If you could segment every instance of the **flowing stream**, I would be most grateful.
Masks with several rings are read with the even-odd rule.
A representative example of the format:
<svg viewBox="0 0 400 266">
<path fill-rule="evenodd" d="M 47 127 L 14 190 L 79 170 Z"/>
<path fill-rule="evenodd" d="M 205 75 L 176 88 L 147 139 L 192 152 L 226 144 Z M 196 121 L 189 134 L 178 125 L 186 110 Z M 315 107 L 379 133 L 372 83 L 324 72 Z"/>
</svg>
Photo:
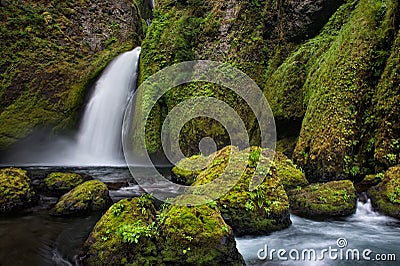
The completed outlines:
<svg viewBox="0 0 400 266">
<path fill-rule="evenodd" d="M 272 261 L 258 259 L 257 253 L 267 245 L 269 249 L 299 249 L 314 249 L 318 252 L 324 248 L 332 247 L 338 249 L 336 242 L 338 238 L 345 238 L 348 244 L 347 248 L 364 250 L 371 249 L 374 253 L 395 254 L 398 262 L 400 258 L 400 225 L 398 220 L 387 217 L 372 211 L 371 204 L 359 202 L 356 213 L 348 218 L 326 221 L 315 221 L 291 215 L 293 224 L 287 229 L 264 236 L 249 236 L 236 238 L 238 249 L 245 259 L 247 265 L 399 265 L 394 262 L 380 263 L 376 261 L 358 261 L 330 260 L 326 258 L 320 261 L 281 261 L 276 258 Z M 100 218 L 99 214 L 93 214 L 87 217 L 57 218 L 49 216 L 47 208 L 58 199 L 55 198 L 44 198 L 41 206 L 37 207 L 32 212 L 20 217 L 0 218 L 0 265 L 74 265 L 74 258 L 96 222 Z M 130 174 L 128 169 L 123 167 L 91 167 L 69 168 L 31 167 L 27 169 L 31 176 L 42 175 L 52 171 L 71 171 L 88 174 L 107 183 L 117 184 L 126 182 L 129 186 L 117 187 L 109 191 L 114 201 L 127 197 L 137 196 L 144 192 L 135 183 Z M 169 170 L 163 173 L 168 176 Z M 140 173 L 140 167 L 136 170 Z"/>
</svg>

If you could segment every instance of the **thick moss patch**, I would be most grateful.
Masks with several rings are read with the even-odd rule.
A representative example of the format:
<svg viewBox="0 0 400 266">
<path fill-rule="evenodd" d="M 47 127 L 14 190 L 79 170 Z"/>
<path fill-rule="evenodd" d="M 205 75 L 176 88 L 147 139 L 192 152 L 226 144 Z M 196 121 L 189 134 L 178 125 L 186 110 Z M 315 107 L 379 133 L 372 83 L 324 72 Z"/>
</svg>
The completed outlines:
<svg viewBox="0 0 400 266">
<path fill-rule="evenodd" d="M 381 183 L 373 187 L 368 190 L 368 194 L 371 198 L 371 201 L 374 208 L 381 212 L 385 214 L 396 218 L 400 218 L 400 166 L 395 166 L 388 169 Z"/>
<path fill-rule="evenodd" d="M 27 176 L 25 171 L 20 169 L 14 168 L 6 168 L 0 170 L 0 215 L 2 215 L 20 210 L 36 203 L 38 199 L 35 193 L 32 189 L 30 180 Z"/>
<path fill-rule="evenodd" d="M 84 183 L 76 187 L 72 190 L 66 194 L 62 196 L 55 206 L 52 208 L 51 213 L 53 215 L 58 216 L 79 215 L 86 214 L 92 211 L 99 211 L 106 210 L 112 203 L 107 186 L 103 183 L 97 180 L 92 180 Z"/>
<path fill-rule="evenodd" d="M 139 198 L 125 199 L 114 204 L 101 218 L 84 244 L 81 260 L 86 265 L 223 265 L 244 265 L 243 259 L 237 250 L 232 230 L 223 220 L 218 210 L 207 206 L 185 207 L 174 205 L 164 206 L 160 213 L 155 212 L 151 196 L 144 195 Z"/>
<path fill-rule="evenodd" d="M 352 214 L 356 211 L 357 197 L 356 192 L 352 182 L 348 180 L 344 180 L 340 181 L 335 181 L 324 183 L 320 183 L 312 184 L 304 188 L 294 189 L 289 193 L 290 205 L 291 209 L 294 214 L 314 219 L 320 219 L 347 216 Z"/>
<path fill-rule="evenodd" d="M 228 146 L 216 153 L 214 159 L 208 167 L 202 172 L 198 176 L 196 180 L 193 184 L 194 187 L 206 184 L 217 179 L 225 170 L 230 160 L 232 165 L 245 163 L 246 167 L 242 175 L 238 169 L 228 173 L 229 178 L 239 180 L 229 192 L 216 200 L 216 204 L 220 209 L 225 220 L 233 229 L 236 235 L 251 234 L 263 234 L 267 233 L 288 227 L 291 223 L 289 215 L 289 202 L 280 177 L 275 164 L 270 160 L 269 151 L 254 147 L 249 150 L 239 151 L 236 147 Z M 193 188 L 199 194 L 213 195 L 214 191 L 204 191 L 203 187 Z M 249 191 L 250 182 L 260 181 L 265 178 L 255 190 Z M 218 182 L 219 187 L 228 186 L 223 182 L 230 180 L 225 180 L 219 181 L 219 177 Z M 232 150 L 232 156 L 230 156 Z"/>
<path fill-rule="evenodd" d="M 41 189 L 42 189 L 46 192 L 53 195 L 60 196 L 68 192 L 85 181 L 88 181 L 85 179 L 80 175 L 75 173 L 71 173 L 53 172 L 48 175 L 43 181 L 41 185 Z"/>
<path fill-rule="evenodd" d="M 195 155 L 191 157 L 183 159 L 172 169 L 173 177 L 177 183 L 187 185 L 191 185 L 195 182 L 196 178 L 202 171 L 206 169 L 211 160 L 214 155 L 207 156 L 207 157 L 200 155 Z"/>
<path fill-rule="evenodd" d="M 286 191 L 293 188 L 308 186 L 308 182 L 306 178 L 304 173 L 294 164 L 292 160 L 291 160 L 279 151 L 275 153 L 274 161 L 276 170 L 276 174 L 282 181 L 283 185 Z"/>
<path fill-rule="evenodd" d="M 162 258 L 163 263 L 174 265 L 244 265 L 244 260 L 236 248 L 236 245 L 231 227 L 226 224 L 218 210 L 205 205 L 193 207 L 171 205 L 165 213 L 165 217 L 160 228 L 162 240 Z"/>
<path fill-rule="evenodd" d="M 157 247 L 153 239 L 156 235 L 156 230 L 150 225 L 155 221 L 156 215 L 152 202 L 145 197 L 139 198 L 125 199 L 118 202 L 111 206 L 96 224 L 93 230 L 84 244 L 81 259 L 85 265 L 123 265 L 127 264 L 134 265 L 157 265 L 159 261 L 157 257 L 158 253 Z"/>
</svg>

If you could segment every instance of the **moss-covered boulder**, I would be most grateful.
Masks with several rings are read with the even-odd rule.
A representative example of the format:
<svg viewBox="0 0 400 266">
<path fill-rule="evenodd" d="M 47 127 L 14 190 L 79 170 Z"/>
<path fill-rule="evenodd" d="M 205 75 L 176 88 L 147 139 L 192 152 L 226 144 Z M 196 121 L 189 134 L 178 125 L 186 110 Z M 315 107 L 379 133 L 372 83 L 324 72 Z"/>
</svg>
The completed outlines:
<svg viewBox="0 0 400 266">
<path fill-rule="evenodd" d="M 99 211 L 106 210 L 112 203 L 107 186 L 103 183 L 97 180 L 92 180 L 81 184 L 62 196 L 56 204 L 51 210 L 50 214 L 57 216 L 80 215 L 89 213 L 93 211 Z"/>
<path fill-rule="evenodd" d="M 276 150 L 283 153 L 285 155 L 290 158 L 291 158 L 294 151 L 295 147 L 297 143 L 298 138 L 296 137 L 287 137 L 276 142 Z"/>
<path fill-rule="evenodd" d="M 32 189 L 30 180 L 27 176 L 25 171 L 20 169 L 14 168 L 6 168 L 0 170 L 0 215 L 2 215 L 13 212 L 18 211 L 22 209 L 33 205 L 37 202 L 38 198 L 34 191 Z"/>
<path fill-rule="evenodd" d="M 278 175 L 276 165 L 273 164 L 268 150 L 262 150 L 257 147 L 252 147 L 251 150 L 245 150 L 239 151 L 236 147 L 228 146 L 216 152 L 214 159 L 205 170 L 200 173 L 192 186 L 194 187 L 206 184 L 218 178 L 225 170 L 229 161 L 233 166 L 245 162 L 246 167 L 243 174 L 237 170 L 232 170 L 229 174 L 229 178 L 238 179 L 238 181 L 230 191 L 215 201 L 220 210 L 224 219 L 233 229 L 236 235 L 253 234 L 263 234 L 285 228 L 291 224 L 289 212 L 289 202 L 281 179 Z M 214 191 L 205 191 L 203 187 L 194 188 L 195 193 L 200 194 L 213 195 Z M 265 178 L 254 190 L 250 191 L 250 182 L 257 180 L 261 180 Z M 218 186 L 223 187 L 227 185 L 223 183 Z"/>
<path fill-rule="evenodd" d="M 381 183 L 373 187 L 368 190 L 368 195 L 370 196 L 373 207 L 377 210 L 385 214 L 396 218 L 400 218 L 400 166 L 396 166 L 388 169 Z"/>
<path fill-rule="evenodd" d="M 177 165 L 173 167 L 172 172 L 173 181 L 175 181 L 180 184 L 187 185 L 192 185 L 195 181 L 197 177 L 202 171 L 206 169 L 211 160 L 213 155 L 207 156 L 195 155 L 188 158 L 182 159 Z"/>
<path fill-rule="evenodd" d="M 80 259 L 84 265 L 206 265 L 244 265 L 243 257 L 238 252 L 232 230 L 223 220 L 218 210 L 212 208 L 205 205 L 193 207 L 170 205 L 157 214 L 154 207 L 151 196 L 145 195 L 138 198 L 126 199 L 117 202 L 107 211 L 96 225 L 84 244 Z"/>
<path fill-rule="evenodd" d="M 162 262 L 168 265 L 245 265 L 242 257 L 236 248 L 236 244 L 231 227 L 226 224 L 217 208 L 212 208 L 206 205 L 196 206 L 193 207 L 172 205 L 165 211 L 160 230 L 162 241 Z"/>
<path fill-rule="evenodd" d="M 356 211 L 357 197 L 355 189 L 352 182 L 348 180 L 343 180 L 339 181 L 333 181 L 325 183 L 318 183 L 312 184 L 304 188 L 296 189 L 292 190 L 289 195 L 291 211 L 297 215 L 314 219 L 321 219 L 347 216 L 352 214 Z"/>
<path fill-rule="evenodd" d="M 366 175 L 361 181 L 354 184 L 356 189 L 358 193 L 367 192 L 368 189 L 379 184 L 383 179 L 384 175 L 383 173 L 377 173 L 379 174 L 374 174 Z"/>
<path fill-rule="evenodd" d="M 68 192 L 72 189 L 84 182 L 88 180 L 88 178 L 84 178 L 80 175 L 76 173 L 53 172 L 48 175 L 43 181 L 40 186 L 41 189 L 47 193 L 52 195 L 59 196 L 60 196 Z"/>
<path fill-rule="evenodd" d="M 120 201 L 111 206 L 108 210 L 97 223 L 84 244 L 80 258 L 84 265 L 123 265 L 127 264 L 134 265 L 159 265 L 158 248 L 154 239 L 156 236 L 156 229 L 153 223 L 156 218 L 156 213 L 151 201 L 146 197 L 139 197 L 141 198 L 125 199 Z"/>
</svg>

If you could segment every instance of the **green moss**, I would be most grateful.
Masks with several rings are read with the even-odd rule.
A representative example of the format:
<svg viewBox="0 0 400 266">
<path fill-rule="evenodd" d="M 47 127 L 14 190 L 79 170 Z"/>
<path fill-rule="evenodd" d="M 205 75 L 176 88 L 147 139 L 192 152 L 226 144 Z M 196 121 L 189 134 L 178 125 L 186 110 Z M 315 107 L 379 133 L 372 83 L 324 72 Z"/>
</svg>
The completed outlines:
<svg viewBox="0 0 400 266">
<path fill-rule="evenodd" d="M 220 191 L 206 191 L 201 187 L 195 187 L 217 180 L 217 187 L 222 188 L 228 186 L 232 180 L 239 180 L 229 192 L 216 200 L 216 204 L 220 209 L 225 220 L 233 229 L 236 235 L 249 234 L 258 234 L 269 233 L 286 227 L 290 224 L 289 211 L 289 202 L 280 177 L 277 170 L 276 165 L 269 160 L 268 151 L 253 146 L 250 150 L 239 151 L 236 147 L 228 146 L 216 153 L 214 159 L 204 171 L 199 174 L 196 180 L 193 184 L 195 193 L 200 194 L 206 194 L 211 196 Z M 228 163 L 233 165 L 231 172 L 227 173 L 229 178 L 219 178 L 226 170 Z M 263 182 L 254 190 L 250 191 L 250 182 L 257 182 L 262 180 L 265 178 Z M 242 164 L 244 161 L 246 166 L 242 174 L 237 166 Z M 233 152 L 231 157 L 231 149 Z"/>
<path fill-rule="evenodd" d="M 0 215 L 16 211 L 29 206 L 37 202 L 37 198 L 34 191 L 33 191 L 30 183 L 30 179 L 26 176 L 26 171 L 16 168 L 5 168 L 0 170 Z"/>
<path fill-rule="evenodd" d="M 112 202 L 106 185 L 98 180 L 92 180 L 81 184 L 66 194 L 62 196 L 55 206 L 52 209 L 50 214 L 58 216 L 77 215 L 86 214 L 92 211 L 101 211 L 107 209 Z"/>
<path fill-rule="evenodd" d="M 371 198 L 371 201 L 374 207 L 385 214 L 393 217 L 400 218 L 400 166 L 395 166 L 388 169 L 381 183 L 373 187 L 368 190 L 368 194 Z"/>
<path fill-rule="evenodd" d="M 48 175 L 43 181 L 42 185 L 42 189 L 43 189 L 47 192 L 58 195 L 61 195 L 69 191 L 84 182 L 84 180 L 81 175 L 75 173 L 71 173 L 53 172 Z"/>
<path fill-rule="evenodd" d="M 177 265 L 218 265 L 222 264 L 229 265 L 244 265 L 243 259 L 236 248 L 232 230 L 224 221 L 220 213 L 217 209 L 213 209 L 205 205 L 192 207 L 172 205 L 166 210 L 165 217 L 166 217 L 161 226 L 161 233 L 164 240 L 162 248 L 163 252 L 163 263 Z"/>
<path fill-rule="evenodd" d="M 151 75 L 163 68 L 179 62 L 191 60 L 213 60 L 227 63 L 241 70 L 252 78 L 262 88 L 266 78 L 264 74 L 268 63 L 268 57 L 273 55 L 278 47 L 284 43 L 283 38 L 278 36 L 274 17 L 282 8 L 274 1 L 261 1 L 255 5 L 253 0 L 236 2 L 232 5 L 219 1 L 190 1 L 184 2 L 158 1 L 153 21 L 142 44 L 139 81 L 141 84 Z M 258 128 L 251 110 L 241 98 L 230 90 L 213 84 L 206 84 L 198 82 L 189 84 L 175 88 L 161 98 L 151 112 L 146 121 L 141 121 L 146 128 L 146 148 L 151 154 L 162 150 L 160 138 L 161 126 L 167 114 L 180 102 L 190 98 L 201 96 L 211 96 L 223 101 L 233 108 L 242 117 L 253 144 L 257 146 L 258 138 Z M 197 143 L 204 137 L 213 137 L 219 149 L 230 144 L 230 139 L 224 128 L 217 121 L 203 117 L 191 120 L 182 128 L 180 140 L 182 151 L 189 156 L 199 152 Z M 135 115 L 137 120 L 144 119 L 140 114 L 149 108 L 146 99 L 154 97 L 153 92 L 145 92 L 137 98 L 141 104 L 136 106 Z M 273 21 L 274 30 L 272 35 L 266 34 L 266 28 Z M 285 55 L 288 51 L 280 53 Z M 277 40 L 282 42 L 277 44 Z"/>
<path fill-rule="evenodd" d="M 172 169 L 172 173 L 173 173 L 177 182 L 186 185 L 190 185 L 194 183 L 196 178 L 202 171 L 206 169 L 211 160 L 214 155 L 207 156 L 207 157 L 200 155 L 195 155 L 193 156 L 182 160 Z"/>
<path fill-rule="evenodd" d="M 281 179 L 285 190 L 288 190 L 294 188 L 303 187 L 309 184 L 303 172 L 289 159 L 283 154 L 276 151 L 274 160 L 276 171 L 277 176 Z"/>
<path fill-rule="evenodd" d="M 140 244 L 127 241 L 128 237 L 133 237 L 131 227 L 140 225 L 147 228 L 155 221 L 155 209 L 150 203 L 144 206 L 140 202 L 140 198 L 134 198 L 132 199 L 125 199 L 118 202 L 111 206 L 108 210 L 97 223 L 88 238 L 84 244 L 83 251 L 85 254 L 84 263 L 88 265 L 127 265 L 152 265 L 157 264 L 157 248 L 152 238 L 143 234 L 138 237 Z"/>
<path fill-rule="evenodd" d="M 320 55 L 310 69 L 302 89 L 305 96 L 303 101 L 307 107 L 300 136 L 294 154 L 294 160 L 305 169 L 308 179 L 312 181 L 339 179 L 346 177 L 355 179 L 367 172 L 368 155 L 362 145 L 365 136 L 369 134 L 368 124 L 362 119 L 368 110 L 377 80 L 383 67 L 383 63 L 378 63 L 378 59 L 385 61 L 385 57 L 380 57 L 378 51 L 383 49 L 382 38 L 391 38 L 385 34 L 383 28 L 387 27 L 385 22 L 390 9 L 386 2 L 398 6 L 396 1 L 373 1 L 362 0 L 357 2 L 357 5 L 337 34 L 331 42 L 328 49 Z"/>
<path fill-rule="evenodd" d="M 354 213 L 356 210 L 357 197 L 355 189 L 352 182 L 348 180 L 343 180 L 341 181 L 334 181 L 326 183 L 320 183 L 312 184 L 304 188 L 298 189 L 294 189 L 289 193 L 290 205 L 292 212 L 295 214 L 306 217 L 316 219 L 346 216 Z"/>
<path fill-rule="evenodd" d="M 400 101 L 398 96 L 400 92 L 400 53 L 398 48 L 400 45 L 400 31 L 398 31 L 391 53 L 377 88 L 377 92 L 374 96 L 373 103 L 377 114 L 372 118 L 377 128 L 374 140 L 375 148 L 374 153 L 374 157 L 376 160 L 379 168 L 376 170 L 386 169 L 389 167 L 400 163 L 400 126 L 399 109 Z"/>
<path fill-rule="evenodd" d="M 122 52 L 131 49 L 139 44 L 142 32 L 140 20 L 136 6 L 133 4 L 131 15 L 122 15 L 123 20 L 127 16 L 126 22 L 121 22 L 121 17 L 113 13 L 114 4 L 106 5 L 88 0 L 82 1 L 64 1 L 42 2 L 28 1 L 12 3 L 0 7 L 0 35 L 2 39 L 0 46 L 2 53 L 0 61 L 0 149 L 4 149 L 18 140 L 28 135 L 37 127 L 49 127 L 57 131 L 76 127 L 80 110 L 88 90 L 93 81 L 110 60 Z M 96 21 L 96 27 L 99 32 L 95 32 L 91 21 Z M 129 0 L 125 8 L 132 8 Z"/>
</svg>

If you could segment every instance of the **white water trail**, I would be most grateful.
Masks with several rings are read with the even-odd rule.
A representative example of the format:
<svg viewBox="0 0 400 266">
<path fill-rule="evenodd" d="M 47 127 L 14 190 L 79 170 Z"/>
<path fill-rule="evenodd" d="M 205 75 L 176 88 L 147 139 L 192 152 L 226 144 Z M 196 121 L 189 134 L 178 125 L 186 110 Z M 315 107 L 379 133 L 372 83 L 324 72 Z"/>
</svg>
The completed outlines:
<svg viewBox="0 0 400 266">
<path fill-rule="evenodd" d="M 121 132 L 123 116 L 129 94 L 136 84 L 137 78 L 137 71 L 140 52 L 140 47 L 120 55 L 109 64 L 100 78 L 97 82 L 92 96 L 86 108 L 78 135 L 76 147 L 72 158 L 66 159 L 69 163 L 81 165 L 114 165 L 123 163 L 121 140 Z"/>
</svg>

